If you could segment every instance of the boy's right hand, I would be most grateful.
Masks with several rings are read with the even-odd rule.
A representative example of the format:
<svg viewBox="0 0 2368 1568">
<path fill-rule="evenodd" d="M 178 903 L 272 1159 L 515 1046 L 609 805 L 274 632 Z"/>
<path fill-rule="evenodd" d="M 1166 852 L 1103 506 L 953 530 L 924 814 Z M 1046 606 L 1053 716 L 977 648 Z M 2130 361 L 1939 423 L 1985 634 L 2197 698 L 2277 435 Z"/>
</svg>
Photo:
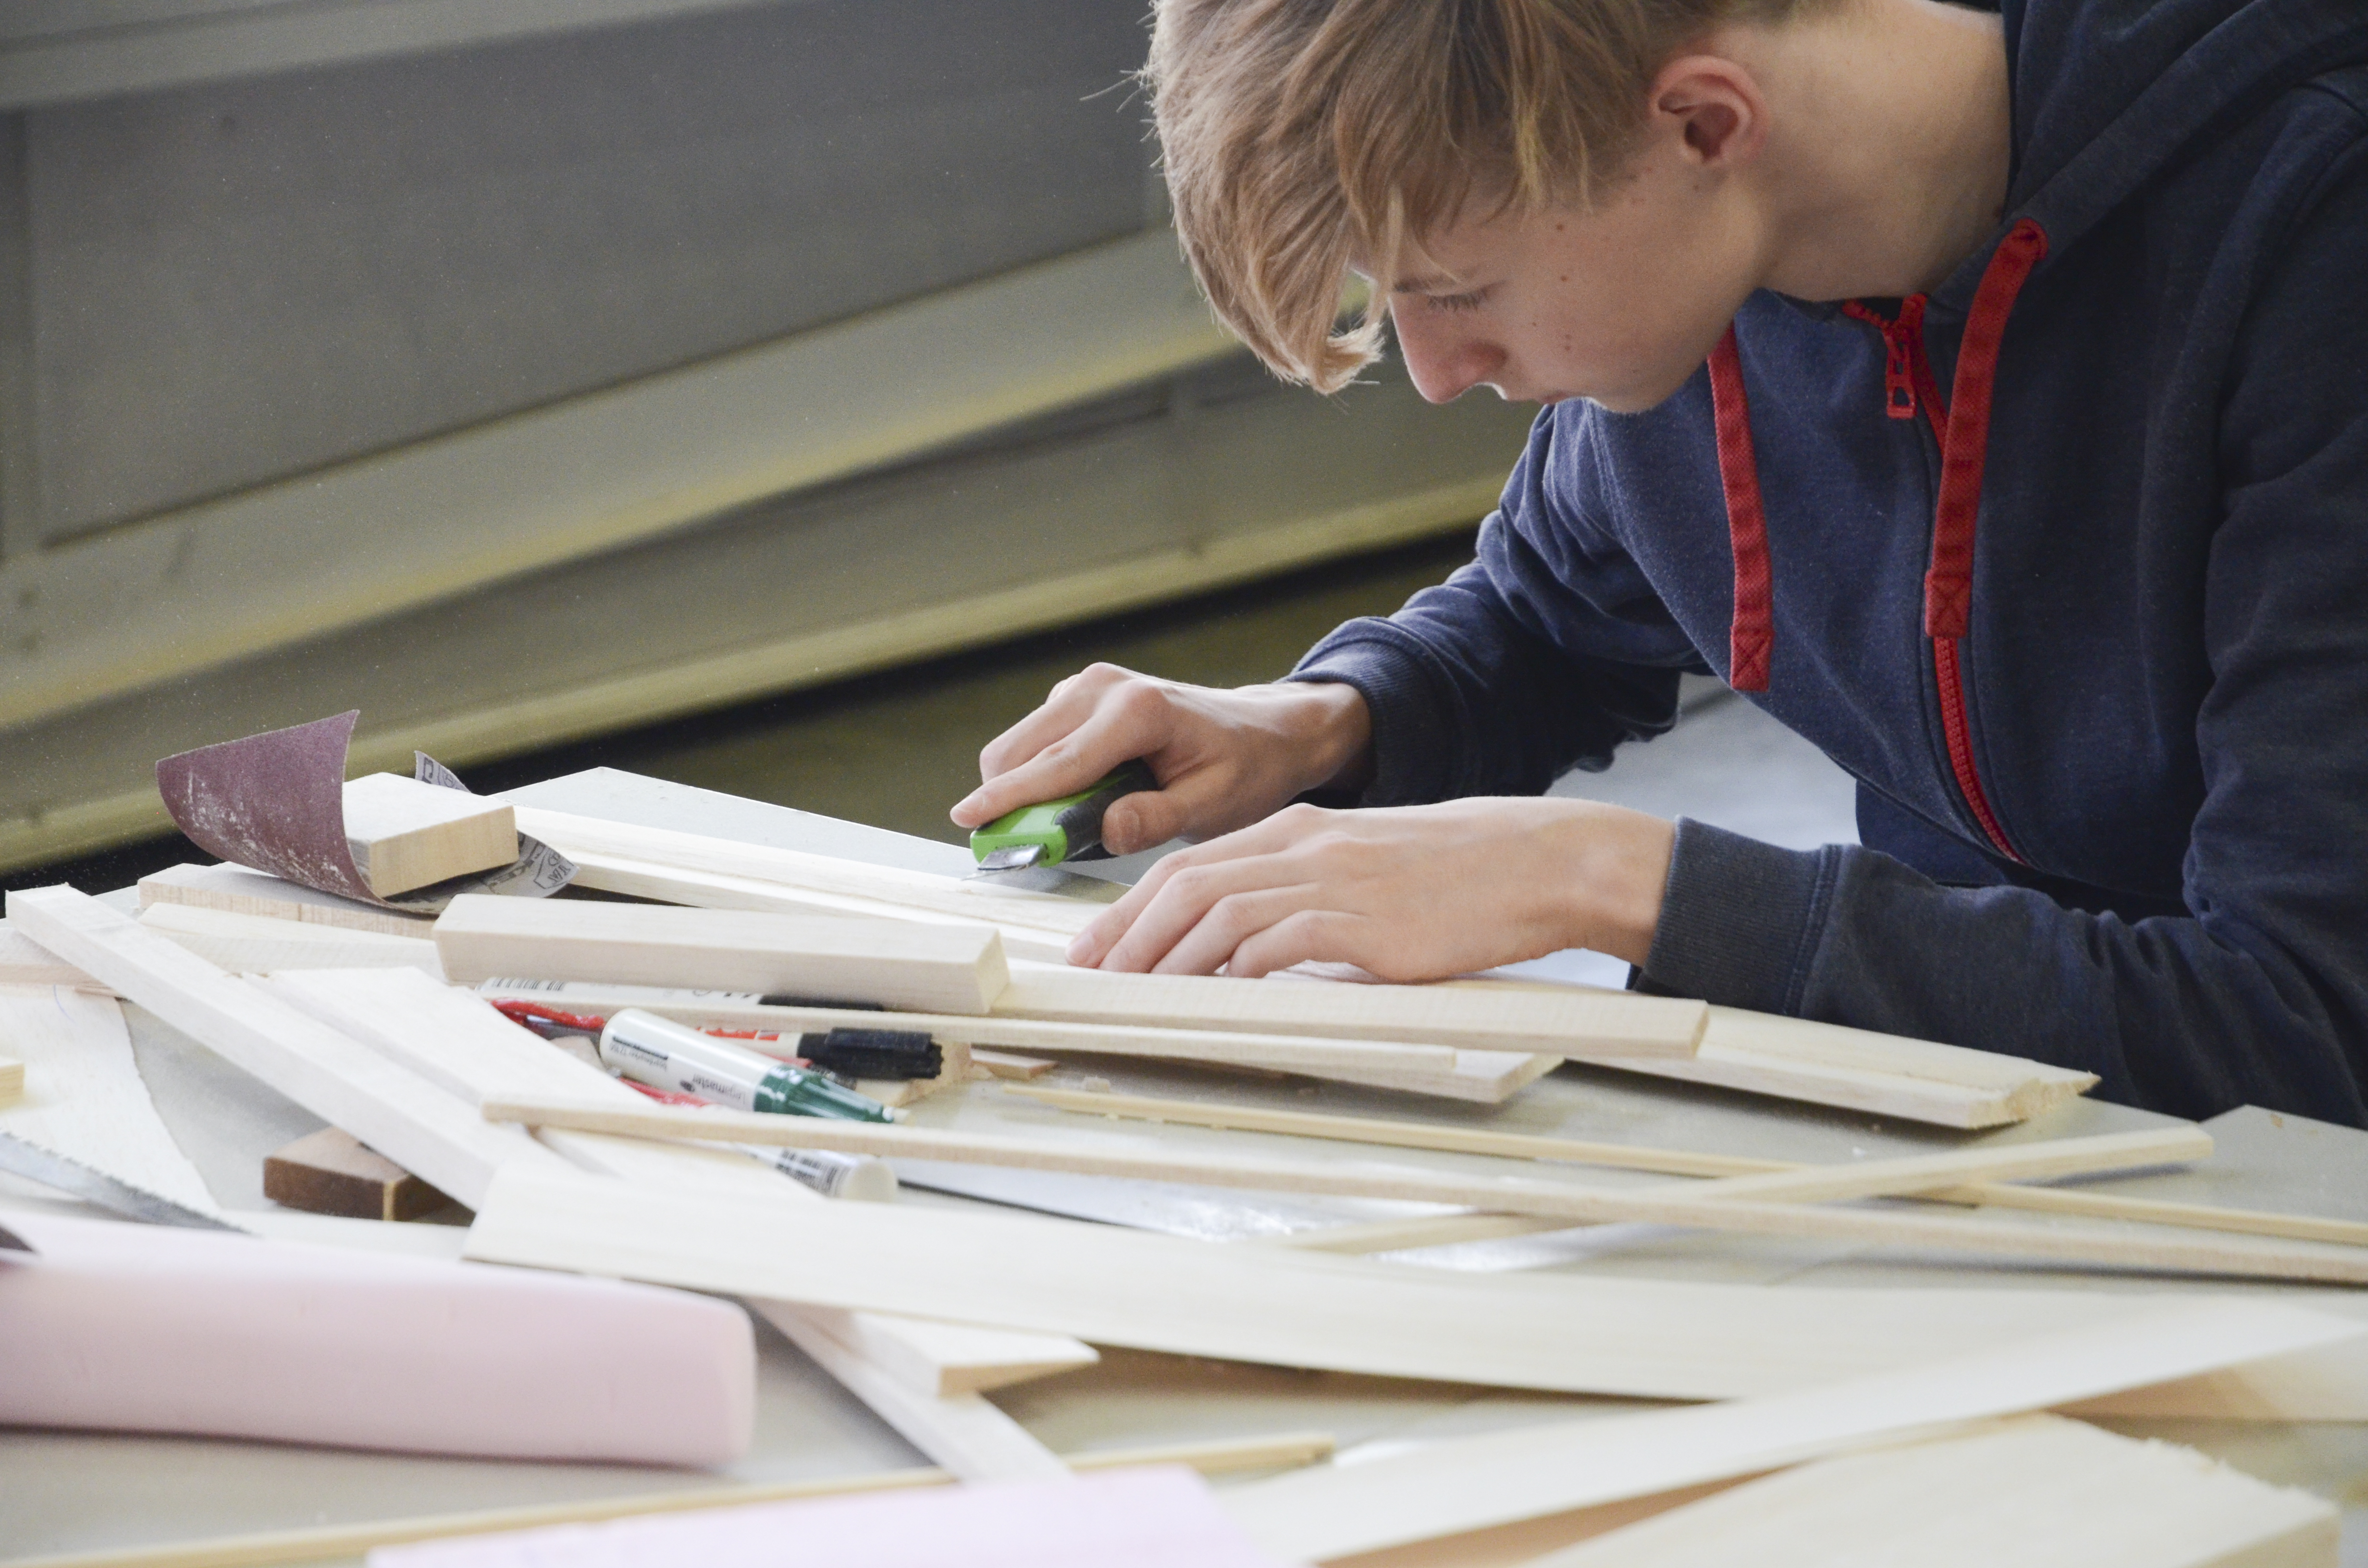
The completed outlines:
<svg viewBox="0 0 2368 1568">
<path fill-rule="evenodd" d="M 1351 687 L 1334 683 L 1288 683 L 1228 689 L 1202 687 L 1151 677 L 1099 663 L 1056 686 L 1042 707 L 992 742 L 981 754 L 982 785 L 949 813 L 958 825 L 974 830 L 1019 808 L 1082 790 L 1129 759 L 1144 758 L 1162 787 L 1123 797 L 1104 816 L 1101 840 L 1112 854 L 1128 854 L 1179 837 L 1203 839 L 1258 822 L 1313 788 L 1360 786 L 1371 773 L 1371 720 L 1363 697 Z"/>
</svg>

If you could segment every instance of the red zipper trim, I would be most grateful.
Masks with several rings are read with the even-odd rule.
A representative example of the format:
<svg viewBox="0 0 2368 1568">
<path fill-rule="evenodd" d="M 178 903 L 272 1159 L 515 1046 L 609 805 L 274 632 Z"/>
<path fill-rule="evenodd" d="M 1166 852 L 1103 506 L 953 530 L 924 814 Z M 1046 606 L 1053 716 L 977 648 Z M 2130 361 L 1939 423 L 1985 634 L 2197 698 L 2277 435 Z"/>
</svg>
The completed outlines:
<svg viewBox="0 0 2368 1568">
<path fill-rule="evenodd" d="M 1736 691 L 1766 692 L 1772 645 L 1772 574 L 1746 392 L 1735 330 L 1731 324 L 1710 357 L 1709 366 L 1721 480 L 1729 521 L 1734 575 L 1728 683 Z"/>
<path fill-rule="evenodd" d="M 1967 806 L 1995 849 L 2018 863 L 2027 863 L 2009 840 L 1991 806 L 1977 770 L 1961 643 L 1968 634 L 1974 546 L 1998 358 L 2008 317 L 2023 283 L 2047 250 L 2044 233 L 2034 221 L 2019 221 L 1992 257 L 1976 291 L 1962 341 L 1952 392 L 1944 405 L 1922 343 L 1923 296 L 1903 301 L 1900 317 L 1889 322 L 1852 301 L 1845 312 L 1879 327 L 1886 347 L 1886 415 L 1911 418 L 1920 402 L 1941 449 L 1941 472 L 1930 562 L 1925 580 L 1925 633 L 1932 642 L 1935 675 L 1951 768 Z"/>
</svg>

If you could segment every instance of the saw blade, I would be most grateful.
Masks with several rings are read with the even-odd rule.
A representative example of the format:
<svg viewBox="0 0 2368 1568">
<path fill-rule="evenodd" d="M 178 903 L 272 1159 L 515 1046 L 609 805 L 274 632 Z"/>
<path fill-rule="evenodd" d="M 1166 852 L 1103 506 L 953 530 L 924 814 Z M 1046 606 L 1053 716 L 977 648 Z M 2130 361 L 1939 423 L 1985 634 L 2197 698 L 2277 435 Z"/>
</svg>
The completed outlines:
<svg viewBox="0 0 2368 1568">
<path fill-rule="evenodd" d="M 0 1132 L 0 1170 L 73 1195 L 124 1217 L 145 1222 L 249 1233 L 226 1221 L 185 1206 L 108 1174 L 5 1132 Z"/>
</svg>

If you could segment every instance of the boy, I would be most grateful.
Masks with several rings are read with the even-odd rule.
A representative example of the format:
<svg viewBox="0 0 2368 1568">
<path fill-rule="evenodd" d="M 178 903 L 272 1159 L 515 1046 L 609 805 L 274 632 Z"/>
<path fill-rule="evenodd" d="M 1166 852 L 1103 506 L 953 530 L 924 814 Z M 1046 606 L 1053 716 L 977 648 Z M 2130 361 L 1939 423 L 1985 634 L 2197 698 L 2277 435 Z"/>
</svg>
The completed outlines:
<svg viewBox="0 0 2368 1568">
<path fill-rule="evenodd" d="M 1077 788 L 1128 756 L 1147 756 L 1164 786 L 1112 810 L 1104 836 L 1119 851 L 1194 836 L 1077 941 L 1072 961 L 1113 969 L 1259 974 L 1311 958 L 1426 979 L 1582 945 L 1630 960 L 1643 987 L 2046 1060 L 2098 1073 L 2110 1097 L 2195 1118 L 2249 1103 L 2368 1125 L 2368 8 L 2355 0 L 2014 0 L 2000 17 L 1920 0 L 1161 0 L 1149 74 L 1179 233 L 1216 310 L 1280 373 L 1331 391 L 1376 354 L 1375 327 L 1333 332 L 1344 272 L 1372 276 L 1419 391 L 1440 401 L 1477 385 L 1546 404 L 1472 564 L 1395 615 L 1342 626 L 1279 686 L 1214 692 L 1097 666 L 988 747 L 962 824 Z M 1788 852 L 1700 824 L 1535 795 L 1558 773 L 1667 728 L 1682 671 L 1718 673 L 1857 777 L 1862 846 Z M 1285 804 L 1316 789 L 1345 790 L 1365 811 Z"/>
</svg>

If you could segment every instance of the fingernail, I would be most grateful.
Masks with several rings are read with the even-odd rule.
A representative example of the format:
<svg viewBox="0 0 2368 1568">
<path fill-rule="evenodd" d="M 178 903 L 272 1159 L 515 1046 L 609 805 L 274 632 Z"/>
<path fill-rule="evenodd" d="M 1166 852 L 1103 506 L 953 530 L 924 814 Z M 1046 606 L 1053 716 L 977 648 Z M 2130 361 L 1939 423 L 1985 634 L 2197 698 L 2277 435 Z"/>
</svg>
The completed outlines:
<svg viewBox="0 0 2368 1568">
<path fill-rule="evenodd" d="M 1095 945 L 1089 936 L 1081 934 L 1073 939 L 1064 951 L 1065 961 L 1074 966 L 1090 967 L 1090 961 L 1095 950 Z"/>
</svg>

